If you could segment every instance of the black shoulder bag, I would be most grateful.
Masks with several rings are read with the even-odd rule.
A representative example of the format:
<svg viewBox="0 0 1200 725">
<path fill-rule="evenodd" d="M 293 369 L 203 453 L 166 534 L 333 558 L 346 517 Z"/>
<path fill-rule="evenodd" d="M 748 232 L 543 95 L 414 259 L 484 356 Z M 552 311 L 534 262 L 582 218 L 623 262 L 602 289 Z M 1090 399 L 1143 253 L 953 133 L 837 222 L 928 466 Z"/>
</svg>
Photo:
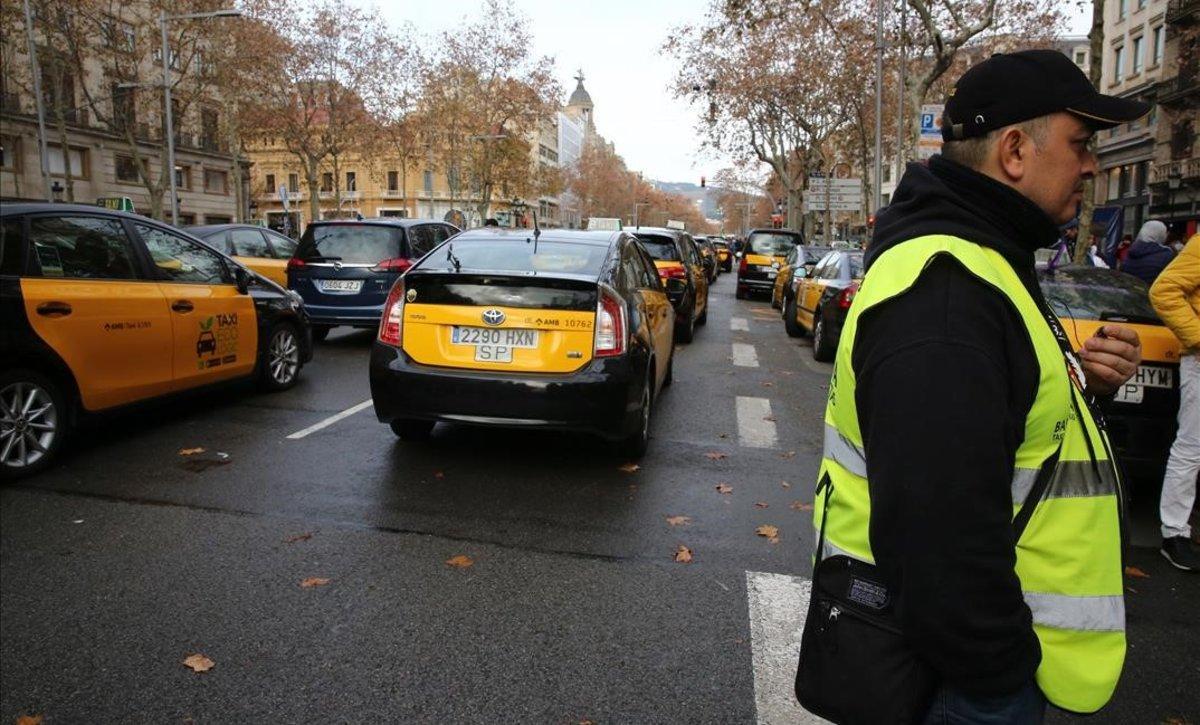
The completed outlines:
<svg viewBox="0 0 1200 725">
<path fill-rule="evenodd" d="M 850 725 L 918 723 L 925 719 L 940 681 L 934 671 L 910 650 L 893 612 L 894 596 L 875 566 L 841 554 L 822 559 L 829 504 L 835 490 L 827 473 L 817 487 L 817 495 L 823 487 L 828 490 L 823 507 L 812 580 L 812 591 L 802 638 L 795 688 L 797 699 L 805 709 L 832 722 Z M 1013 523 L 1018 540 L 1048 485 L 1058 457 L 1057 452 L 1044 465 Z"/>
</svg>

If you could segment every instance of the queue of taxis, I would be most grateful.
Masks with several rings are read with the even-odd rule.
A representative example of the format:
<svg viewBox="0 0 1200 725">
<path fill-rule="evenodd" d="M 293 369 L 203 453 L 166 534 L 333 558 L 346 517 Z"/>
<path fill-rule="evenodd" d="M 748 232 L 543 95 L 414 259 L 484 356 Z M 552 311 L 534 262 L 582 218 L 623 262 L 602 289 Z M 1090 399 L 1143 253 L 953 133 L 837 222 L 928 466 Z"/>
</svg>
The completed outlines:
<svg viewBox="0 0 1200 725">
<path fill-rule="evenodd" d="M 1142 362 L 1132 379 L 1110 399 L 1102 400 L 1101 407 L 1107 420 L 1109 435 L 1123 465 L 1134 471 L 1160 476 L 1175 435 L 1179 396 L 1179 370 L 1180 342 L 1159 319 L 1148 299 L 1148 285 L 1138 278 L 1112 270 L 1080 265 L 1056 267 L 1039 267 L 1038 274 L 1043 294 L 1077 349 L 1104 324 L 1123 324 L 1138 332 L 1142 347 Z"/>
<path fill-rule="evenodd" d="M 245 269 L 229 257 L 170 226 L 139 216 L 91 206 L 18 202 L 0 207 L 0 478 L 27 475 L 48 466 L 61 451 L 75 424 L 94 414 L 209 385 L 250 378 L 272 391 L 292 387 L 312 353 L 308 318 L 298 296 Z"/>
<path fill-rule="evenodd" d="M 709 293 L 709 281 L 696 243 L 687 232 L 666 228 L 637 227 L 634 231 L 634 235 L 654 261 L 654 265 L 665 286 L 676 313 L 675 337 L 679 342 L 688 343 L 693 342 L 696 325 L 706 325 L 708 313 Z"/>
<path fill-rule="evenodd" d="M 803 237 L 800 232 L 783 229 L 755 229 L 747 235 L 738 269 L 735 295 L 737 299 L 746 299 L 753 293 L 770 293 L 774 287 L 778 272 L 789 252 L 798 245 L 803 244 Z"/>
<path fill-rule="evenodd" d="M 648 444 L 651 413 L 658 395 L 672 380 L 675 314 L 654 260 L 633 235 L 623 231 L 513 230 L 486 227 L 466 232 L 437 247 L 412 267 L 390 290 L 370 359 L 370 383 L 376 416 L 405 441 L 427 438 L 437 422 L 587 432 L 615 442 L 625 456 L 643 456 Z"/>
<path fill-rule="evenodd" d="M 806 276 L 795 278 L 794 293 L 784 306 L 783 319 L 787 334 L 793 338 L 808 334 L 812 336 L 812 354 L 815 360 L 828 362 L 834 359 L 845 319 L 864 274 L 863 265 L 863 252 L 858 250 L 834 250 L 823 256 Z"/>
</svg>

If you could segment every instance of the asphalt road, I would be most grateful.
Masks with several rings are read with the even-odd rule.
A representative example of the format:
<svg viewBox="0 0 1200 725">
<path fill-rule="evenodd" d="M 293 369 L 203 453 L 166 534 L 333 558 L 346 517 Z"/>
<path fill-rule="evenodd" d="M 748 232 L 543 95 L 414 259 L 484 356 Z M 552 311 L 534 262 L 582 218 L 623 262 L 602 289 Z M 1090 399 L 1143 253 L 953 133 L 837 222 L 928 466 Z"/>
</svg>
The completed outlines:
<svg viewBox="0 0 1200 725">
<path fill-rule="evenodd" d="M 439 426 L 429 444 L 401 444 L 367 407 L 298 438 L 290 438 L 370 399 L 366 373 L 370 333 L 335 330 L 293 390 L 273 396 L 238 387 L 111 419 L 86 431 L 56 469 L 0 490 L 0 723 L 39 713 L 48 722 L 341 722 L 345 721 L 530 722 L 788 722 L 801 715 L 770 707 L 763 695 L 788 677 L 764 652 L 790 657 L 787 643 L 753 641 L 747 580 L 774 574 L 803 578 L 813 547 L 809 504 L 820 454 L 823 405 L 830 366 L 813 362 L 806 342 L 790 340 L 766 302 L 734 301 L 731 275 L 714 288 L 709 324 L 676 353 L 675 384 L 658 399 L 650 453 L 631 473 L 604 444 L 578 436 Z M 1134 548 L 1131 561 L 1150 576 L 1129 580 L 1130 653 L 1115 703 L 1092 722 L 1160 722 L 1172 716 L 1200 722 L 1197 612 L 1200 578 L 1176 575 L 1151 548 Z M 216 664 L 202 675 L 183 667 L 182 659 L 199 652 Z M 692 550 L 691 564 L 672 560 L 680 545 Z M 764 524 L 778 528 L 777 542 L 755 533 Z M 457 555 L 471 558 L 465 569 L 445 563 Z M 329 582 L 306 589 L 300 582 L 315 577 Z"/>
</svg>

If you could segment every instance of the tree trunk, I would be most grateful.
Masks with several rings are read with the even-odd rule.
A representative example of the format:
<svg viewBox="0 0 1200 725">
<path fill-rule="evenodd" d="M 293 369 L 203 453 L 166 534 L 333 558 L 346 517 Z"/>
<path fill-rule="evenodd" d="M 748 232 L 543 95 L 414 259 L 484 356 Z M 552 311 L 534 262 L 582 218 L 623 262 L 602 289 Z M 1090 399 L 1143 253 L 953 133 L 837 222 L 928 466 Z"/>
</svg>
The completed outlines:
<svg viewBox="0 0 1200 725">
<path fill-rule="evenodd" d="M 310 223 L 319 220 L 320 216 L 319 183 L 318 185 L 318 158 L 310 154 L 305 160 L 305 179 L 309 194 L 309 201 Z M 298 234 L 301 230 L 298 229 L 294 231 Z"/>
<path fill-rule="evenodd" d="M 60 149 L 64 164 L 65 196 L 66 201 L 73 203 L 75 199 L 74 187 L 70 156 L 69 140 L 66 125 L 66 114 L 65 99 L 63 95 L 62 78 L 63 70 L 56 65 L 52 65 L 53 71 L 52 91 L 54 104 L 55 127 L 58 133 Z"/>
<path fill-rule="evenodd" d="M 1084 180 L 1074 256 L 1075 263 L 1087 263 L 1092 233 L 1092 224 L 1095 202 L 1095 177 Z M 1104 12 L 1105 0 L 1093 0 L 1093 17 L 1091 29 L 1089 34 L 1090 58 L 1089 76 L 1093 86 L 1099 88 L 1101 81 L 1104 39 Z M 1094 150 L 1095 137 L 1091 143 Z"/>
</svg>

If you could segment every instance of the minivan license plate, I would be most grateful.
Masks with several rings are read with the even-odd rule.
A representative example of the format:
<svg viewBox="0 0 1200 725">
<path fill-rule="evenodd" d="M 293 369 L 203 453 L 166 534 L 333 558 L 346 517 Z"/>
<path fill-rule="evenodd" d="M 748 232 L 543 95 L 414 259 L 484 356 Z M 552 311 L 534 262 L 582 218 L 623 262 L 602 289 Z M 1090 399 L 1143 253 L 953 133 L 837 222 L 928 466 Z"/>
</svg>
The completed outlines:
<svg viewBox="0 0 1200 725">
<path fill-rule="evenodd" d="M 332 280 L 321 280 L 320 284 L 322 291 L 331 292 L 331 291 L 357 293 L 361 290 L 362 284 L 362 280 L 346 280 L 334 279 Z"/>
</svg>

